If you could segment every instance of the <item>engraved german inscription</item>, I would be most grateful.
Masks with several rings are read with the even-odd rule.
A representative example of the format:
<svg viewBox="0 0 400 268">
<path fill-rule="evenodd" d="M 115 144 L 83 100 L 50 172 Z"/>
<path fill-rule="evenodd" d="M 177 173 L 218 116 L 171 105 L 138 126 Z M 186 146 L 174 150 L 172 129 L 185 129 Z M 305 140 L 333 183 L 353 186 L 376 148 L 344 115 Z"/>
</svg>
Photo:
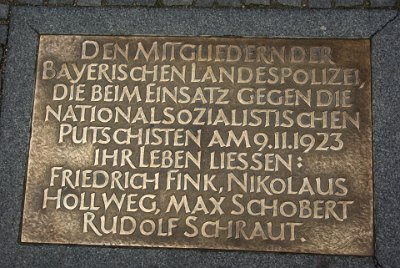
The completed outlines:
<svg viewBox="0 0 400 268">
<path fill-rule="evenodd" d="M 212 37 L 93 36 L 43 35 L 40 39 L 21 240 L 25 242 L 104 245 L 223 249 L 357 255 L 373 255 L 373 197 L 370 40 L 232 38 Z"/>
</svg>

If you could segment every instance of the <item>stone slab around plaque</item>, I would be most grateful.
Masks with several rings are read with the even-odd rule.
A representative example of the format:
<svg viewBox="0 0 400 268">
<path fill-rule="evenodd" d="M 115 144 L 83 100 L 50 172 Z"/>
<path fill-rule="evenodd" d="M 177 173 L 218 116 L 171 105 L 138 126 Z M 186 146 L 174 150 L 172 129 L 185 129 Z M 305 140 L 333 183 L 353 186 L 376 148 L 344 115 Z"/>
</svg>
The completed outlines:
<svg viewBox="0 0 400 268">
<path fill-rule="evenodd" d="M 72 10 L 68 8 L 14 7 L 11 13 L 11 33 L 9 39 L 8 63 L 5 76 L 5 86 L 1 109 L 1 142 L 2 208 L 1 232 L 3 263 L 18 263 L 22 265 L 28 259 L 30 263 L 54 265 L 62 259 L 65 265 L 117 264 L 138 263 L 143 265 L 174 266 L 196 265 L 221 266 L 301 265 L 306 266 L 357 266 L 374 267 L 377 258 L 381 264 L 395 265 L 400 263 L 397 244 L 398 212 L 395 208 L 398 203 L 397 192 L 399 188 L 397 169 L 397 136 L 398 123 L 393 119 L 399 115 L 397 98 L 398 76 L 396 56 L 400 47 L 399 34 L 400 22 L 395 11 L 365 11 L 347 10 L 343 11 L 249 10 L 146 9 L 126 10 L 109 8 Z M 375 203 L 374 215 L 375 251 L 374 256 L 358 257 L 262 252 L 264 253 L 231 251 L 140 248 L 98 247 L 21 243 L 21 231 L 22 213 L 31 129 L 40 36 L 56 35 L 155 36 L 254 36 L 266 38 L 334 38 L 358 40 L 363 39 L 371 40 L 373 154 L 374 199 Z M 38 213 L 36 221 L 39 225 L 47 220 Z M 364 255 L 371 255 L 372 251 L 368 249 Z"/>
</svg>

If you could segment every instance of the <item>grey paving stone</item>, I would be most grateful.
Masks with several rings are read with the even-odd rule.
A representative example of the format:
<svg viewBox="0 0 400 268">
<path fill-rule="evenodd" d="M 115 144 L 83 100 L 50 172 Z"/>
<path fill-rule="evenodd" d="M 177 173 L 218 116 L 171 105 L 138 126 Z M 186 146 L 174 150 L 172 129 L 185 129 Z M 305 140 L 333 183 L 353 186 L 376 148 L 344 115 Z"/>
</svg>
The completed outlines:
<svg viewBox="0 0 400 268">
<path fill-rule="evenodd" d="M 101 0 L 77 0 L 77 5 L 80 6 L 100 6 L 101 4 Z"/>
<path fill-rule="evenodd" d="M 396 0 L 370 0 L 370 3 L 371 7 L 394 7 L 396 4 Z"/>
<path fill-rule="evenodd" d="M 0 25 L 0 44 L 6 44 L 7 40 L 8 29 L 8 25 Z"/>
<path fill-rule="evenodd" d="M 330 8 L 332 5 L 331 0 L 308 0 L 308 6 L 311 8 Z"/>
<path fill-rule="evenodd" d="M 195 6 L 202 7 L 209 7 L 213 6 L 213 5 L 215 1 L 216 0 L 196 0 L 195 2 Z"/>
<path fill-rule="evenodd" d="M 163 4 L 167 6 L 187 6 L 192 4 L 193 2 L 193 0 L 163 0 Z"/>
<path fill-rule="evenodd" d="M 364 2 L 364 0 L 336 0 L 336 6 L 339 7 L 345 7 L 358 6 L 363 4 Z"/>
<path fill-rule="evenodd" d="M 9 6 L 10 5 L 4 4 L 0 4 L 0 19 L 6 19 L 8 18 Z"/>
<path fill-rule="evenodd" d="M 301 6 L 302 1 L 300 0 L 278 0 L 279 3 L 284 5 L 295 6 Z"/>
<path fill-rule="evenodd" d="M 43 4 L 43 0 L 18 0 L 15 2 L 23 4 L 37 5 L 41 5 Z"/>
<path fill-rule="evenodd" d="M 157 0 L 136 0 L 135 3 L 136 4 L 140 6 L 154 6 Z"/>
<path fill-rule="evenodd" d="M 399 245 L 400 213 L 400 200 L 399 196 L 400 188 L 400 154 L 398 153 L 400 149 L 400 136 L 398 130 L 400 126 L 399 122 L 400 112 L 398 108 L 400 105 L 400 61 L 398 60 L 400 56 L 400 18 L 398 15 L 395 20 L 390 23 L 372 38 L 372 47 L 375 48 L 372 52 L 372 60 L 374 127 L 374 186 L 376 191 L 383 194 L 375 195 L 376 257 L 382 267 L 400 267 L 400 249 Z"/>
<path fill-rule="evenodd" d="M 219 6 L 228 7 L 241 7 L 242 5 L 241 1 L 239 0 L 217 0 L 217 2 Z"/>
<path fill-rule="evenodd" d="M 270 4 L 270 0 L 245 0 L 245 5 L 268 5 Z"/>
<path fill-rule="evenodd" d="M 107 5 L 131 5 L 135 2 L 132 0 L 107 0 Z"/>
<path fill-rule="evenodd" d="M 49 0 L 49 5 L 72 5 L 74 2 L 74 0 Z"/>
</svg>

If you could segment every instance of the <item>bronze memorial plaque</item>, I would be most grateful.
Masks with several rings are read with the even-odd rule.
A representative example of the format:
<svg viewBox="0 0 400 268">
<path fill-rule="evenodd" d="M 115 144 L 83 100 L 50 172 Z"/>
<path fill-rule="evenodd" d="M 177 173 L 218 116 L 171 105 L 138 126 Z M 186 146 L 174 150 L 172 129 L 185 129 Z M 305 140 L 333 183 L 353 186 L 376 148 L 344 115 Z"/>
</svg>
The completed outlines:
<svg viewBox="0 0 400 268">
<path fill-rule="evenodd" d="M 26 242 L 100 245 L 167 247 L 363 255 L 373 255 L 373 195 L 370 40 L 232 38 L 210 37 L 100 36 L 41 35 L 40 40 L 21 239 Z"/>
</svg>

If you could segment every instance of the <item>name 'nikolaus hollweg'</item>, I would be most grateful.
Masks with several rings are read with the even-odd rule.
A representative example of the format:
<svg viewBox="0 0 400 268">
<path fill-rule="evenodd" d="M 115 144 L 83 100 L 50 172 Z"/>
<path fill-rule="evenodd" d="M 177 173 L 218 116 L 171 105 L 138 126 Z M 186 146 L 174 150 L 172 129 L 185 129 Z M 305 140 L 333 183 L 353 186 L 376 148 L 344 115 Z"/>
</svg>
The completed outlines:
<svg viewBox="0 0 400 268">
<path fill-rule="evenodd" d="M 309 178 L 295 179 L 303 183 L 295 185 L 291 177 L 284 179 L 278 178 L 245 176 L 241 179 L 230 173 L 225 195 L 220 194 L 216 197 L 190 196 L 183 194 L 177 195 L 173 194 L 168 196 L 165 202 L 160 202 L 155 195 L 121 194 L 103 192 L 100 197 L 96 199 L 96 192 L 85 195 L 84 191 L 78 196 L 70 197 L 74 194 L 63 195 L 63 183 L 58 177 L 54 176 L 53 186 L 61 186 L 55 194 L 49 194 L 49 189 L 44 190 L 43 209 L 53 205 L 56 210 L 78 210 L 83 212 L 83 233 L 91 232 L 99 236 L 116 234 L 120 235 L 165 236 L 170 236 L 174 235 L 173 229 L 179 224 L 179 231 L 184 230 L 184 235 L 188 237 L 194 237 L 198 235 L 206 237 L 217 237 L 253 239 L 258 238 L 275 240 L 296 239 L 294 229 L 304 223 L 298 222 L 289 222 L 290 220 L 301 221 L 305 219 L 343 221 L 348 218 L 349 206 L 355 202 L 346 198 L 348 191 L 345 178 Z M 226 220 L 211 220 L 203 222 L 203 216 L 207 214 L 210 220 L 215 216 L 220 216 L 225 214 Z M 281 194 L 285 194 L 299 197 L 289 201 L 277 199 Z M 249 199 L 244 197 L 243 193 L 263 193 L 265 196 L 254 195 Z M 100 214 L 110 209 L 119 215 L 107 212 L 107 216 Z M 135 214 L 140 211 L 145 216 L 137 218 Z M 276 222 L 278 218 L 289 220 L 280 223 Z M 165 215 L 160 218 L 159 211 L 164 211 Z M 95 187 L 86 181 L 86 186 Z M 253 222 L 247 219 L 258 220 Z M 140 185 L 134 185 L 138 189 Z M 167 232 L 163 231 L 166 227 Z"/>
</svg>

